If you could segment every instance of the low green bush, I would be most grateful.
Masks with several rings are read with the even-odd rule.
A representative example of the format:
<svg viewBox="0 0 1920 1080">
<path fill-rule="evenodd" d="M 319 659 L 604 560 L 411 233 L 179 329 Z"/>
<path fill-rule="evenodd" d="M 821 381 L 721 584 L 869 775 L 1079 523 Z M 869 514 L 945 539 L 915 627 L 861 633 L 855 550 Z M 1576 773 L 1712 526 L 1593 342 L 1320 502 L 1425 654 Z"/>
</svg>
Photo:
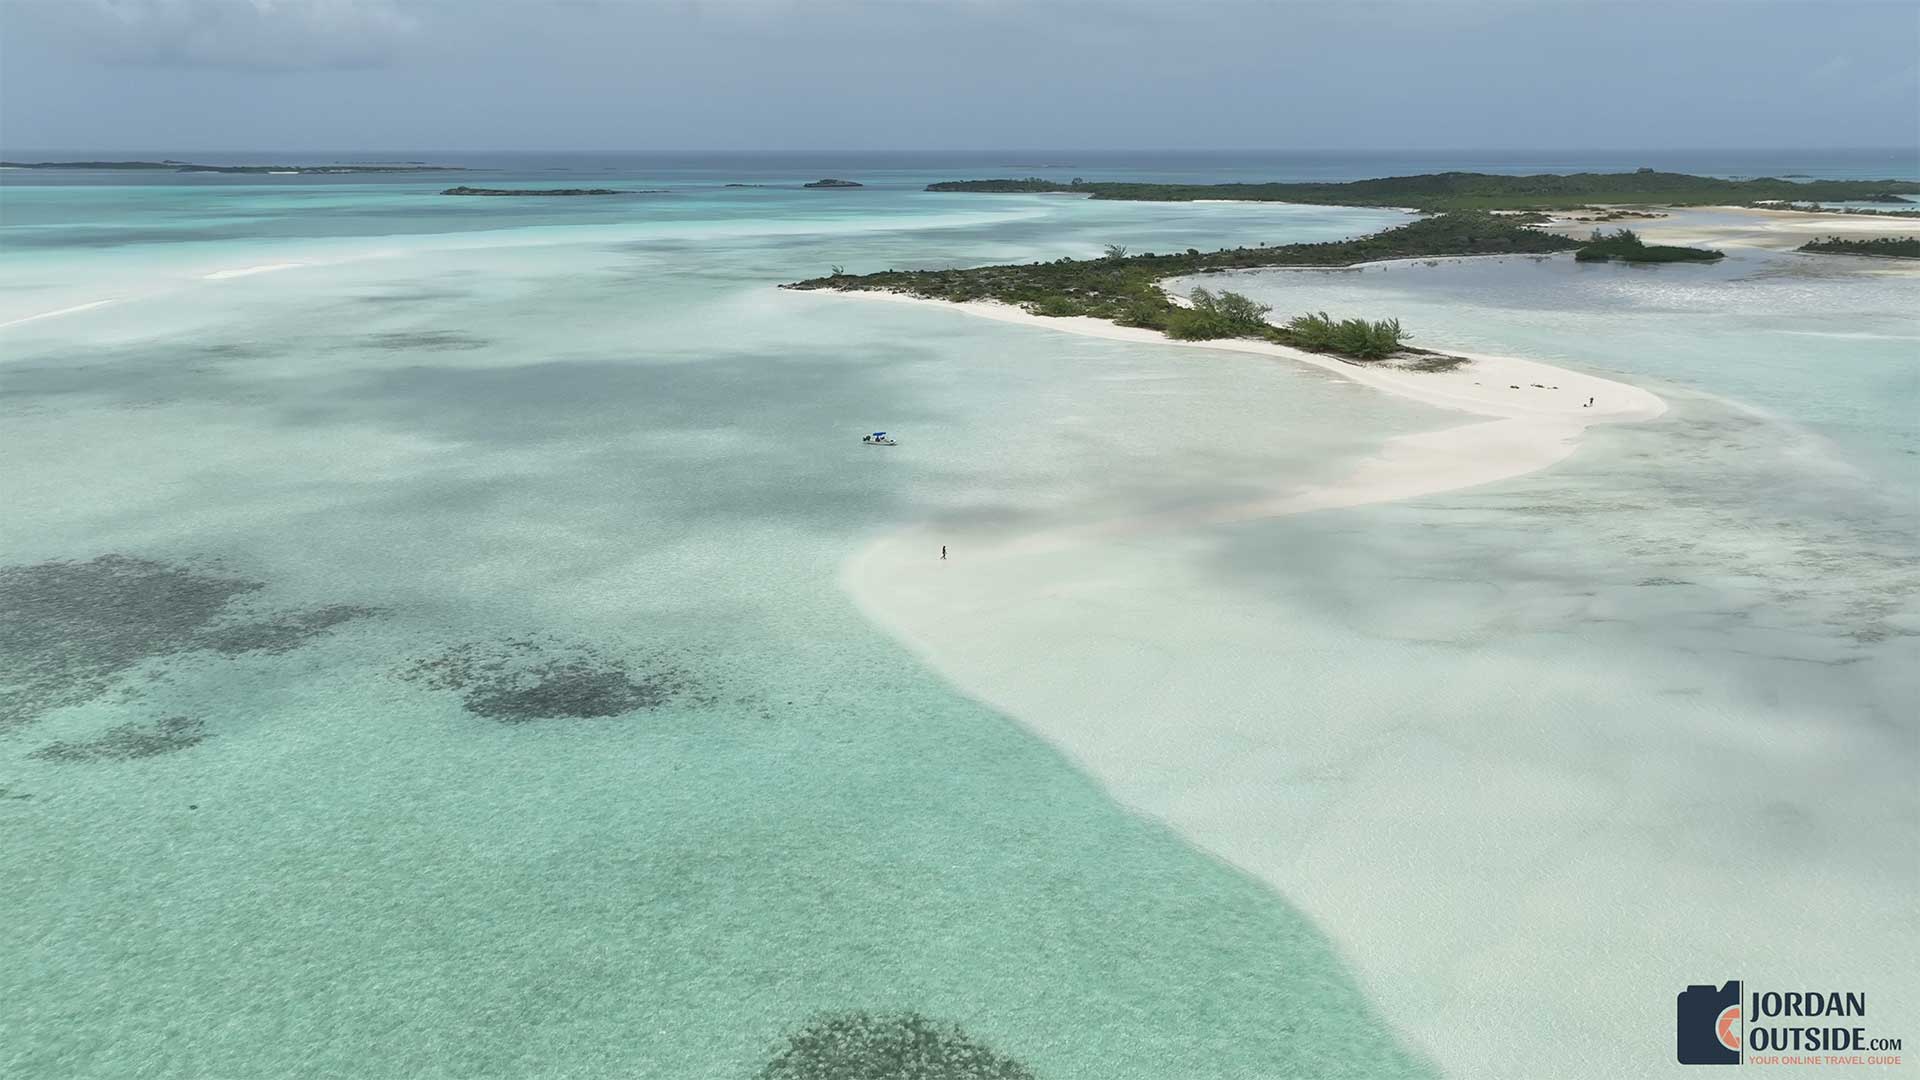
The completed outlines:
<svg viewBox="0 0 1920 1080">
<path fill-rule="evenodd" d="M 1289 321 L 1284 329 L 1291 343 L 1313 350 L 1332 352 L 1359 359 L 1379 359 L 1391 355 L 1403 346 L 1406 335 L 1398 319 L 1372 321 L 1356 318 L 1336 320 L 1323 311 L 1297 316 Z"/>
<path fill-rule="evenodd" d="M 1228 291 L 1216 292 L 1203 288 L 1195 288 L 1190 295 L 1191 308 L 1172 308 L 1167 315 L 1164 329 L 1169 336 L 1185 340 L 1203 340 L 1232 337 L 1261 335 L 1271 327 L 1265 318 L 1272 308 L 1243 295 Z"/>
</svg>

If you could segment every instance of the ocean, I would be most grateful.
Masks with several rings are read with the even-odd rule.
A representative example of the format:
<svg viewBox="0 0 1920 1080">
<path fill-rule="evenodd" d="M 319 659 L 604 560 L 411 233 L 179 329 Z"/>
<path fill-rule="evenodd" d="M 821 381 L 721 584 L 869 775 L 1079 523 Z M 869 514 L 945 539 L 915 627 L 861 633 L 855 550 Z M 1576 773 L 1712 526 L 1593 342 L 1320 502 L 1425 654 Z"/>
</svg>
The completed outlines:
<svg viewBox="0 0 1920 1080">
<path fill-rule="evenodd" d="M 431 159 L 473 171 L 398 177 L 0 171 L 0 659 L 0 1018 L 0 1073 L 24 1076 L 752 1076 L 820 1014 L 919 1012 L 1055 1078 L 1471 1075 L 1412 1011 L 1407 988 L 1451 987 L 1432 1013 L 1501 1047 L 1496 986 L 1518 964 L 1652 1001 L 1647 1039 L 1666 1046 L 1672 993 L 1740 965 L 1910 995 L 1920 950 L 1900 911 L 1920 877 L 1912 850 L 1916 611 L 1916 278 L 1849 263 L 1743 250 L 1719 266 L 1636 268 L 1511 259 L 1233 278 L 1275 308 L 1401 317 L 1422 345 L 1525 355 L 1651 387 L 1675 407 L 1662 421 L 1598 432 L 1564 465 L 1480 490 L 1220 529 L 1203 548 L 1148 560 L 1268 639 L 1245 657 L 1276 731 L 1412 723 L 1433 740 L 1392 765 L 1300 747 L 1299 834 L 1274 839 L 1302 880 L 1294 896 L 1152 812 L 1154 777 L 1119 786 L 945 680 L 859 615 L 837 582 L 844 560 L 870 538 L 911 522 L 1016 520 L 1230 496 L 1270 478 L 1334 479 L 1392 436 L 1447 426 L 1450 415 L 1314 372 L 773 288 L 829 271 L 941 266 L 1355 236 L 1407 219 L 1396 211 L 1246 204 L 1147 204 L 921 192 L 927 181 L 999 174 L 1150 180 L 1343 179 L 1454 168 L 1520 172 L 1648 166 L 1728 175 L 1915 176 L 1912 157 L 1874 152 L 1440 156 L 1062 153 L 843 155 L 188 154 L 150 155 L 232 163 Z M 1563 925 L 1611 864 L 1578 860 L 1582 834 L 1661 848 L 1664 815 L 1710 822 L 1676 843 L 1658 962 L 1610 964 L 1602 939 Z M 1534 852 L 1471 863 L 1485 819 L 1429 820 L 1422 789 L 1474 781 L 1521 803 L 1575 789 L 1580 804 Z M 1793 945 L 1746 955 L 1721 935 L 1688 952 L 1716 904 L 1799 875 Z M 1453 951 L 1477 966 L 1396 972 L 1442 931 L 1408 913 L 1449 914 L 1484 888 L 1537 899 L 1541 920 L 1509 908 Z M 1634 749 L 1648 724 L 1695 730 L 1719 774 L 1675 777 Z M 1025 640 L 1025 679 L 1092 692 L 1104 678 L 1041 636 Z M 659 188 L 625 197 L 538 200 L 439 197 L 451 184 Z M 1403 842 L 1358 865 L 1323 850 L 1372 833 Z M 1324 827 L 1360 796 L 1401 823 Z M 1529 757 L 1534 739 L 1593 767 L 1568 773 Z M 150 156 L 9 150 L 9 159 Z M 860 190 L 799 189 L 828 175 L 861 181 Z M 1604 1055 L 1610 1026 L 1570 1045 Z M 1153 644 L 1127 661 L 1151 685 Z M 1178 696 L 1157 704 L 1182 740 Z"/>
</svg>

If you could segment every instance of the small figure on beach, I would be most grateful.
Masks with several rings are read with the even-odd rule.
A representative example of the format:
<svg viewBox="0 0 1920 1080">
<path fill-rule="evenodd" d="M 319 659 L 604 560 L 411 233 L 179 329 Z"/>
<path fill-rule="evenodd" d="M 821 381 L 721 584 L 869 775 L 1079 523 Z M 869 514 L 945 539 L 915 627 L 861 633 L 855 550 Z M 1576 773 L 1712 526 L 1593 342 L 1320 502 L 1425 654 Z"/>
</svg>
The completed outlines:
<svg viewBox="0 0 1920 1080">
<path fill-rule="evenodd" d="M 940 559 L 944 561 L 948 558 L 946 545 L 942 545 L 941 548 Z"/>
<path fill-rule="evenodd" d="M 1596 398 L 1590 397 L 1587 403 L 1582 407 L 1592 407 Z"/>
</svg>

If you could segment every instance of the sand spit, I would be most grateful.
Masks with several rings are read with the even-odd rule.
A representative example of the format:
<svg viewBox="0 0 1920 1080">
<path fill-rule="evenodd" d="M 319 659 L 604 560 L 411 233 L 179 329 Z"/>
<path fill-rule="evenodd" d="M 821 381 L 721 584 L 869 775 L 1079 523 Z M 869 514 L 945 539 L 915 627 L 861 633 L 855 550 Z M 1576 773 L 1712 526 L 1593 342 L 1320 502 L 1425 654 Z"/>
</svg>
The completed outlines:
<svg viewBox="0 0 1920 1080">
<path fill-rule="evenodd" d="M 1623 383 L 1511 357 L 1479 356 L 1451 372 L 1424 373 L 1355 364 L 1256 341 L 1172 342 L 1157 333 L 1084 318 L 1042 318 L 999 304 L 950 304 L 882 294 L 856 294 L 1109 339 L 1254 353 L 1316 366 L 1392 394 L 1475 416 L 1468 423 L 1390 440 L 1338 481 L 1311 487 L 1277 481 L 1268 495 L 1198 510 L 1107 520 L 1057 520 L 1015 533 L 996 528 L 906 527 L 865 546 L 843 566 L 842 584 L 861 611 L 967 694 L 1009 714 L 1080 763 L 1122 803 L 1168 823 L 1193 843 L 1260 878 L 1303 909 L 1334 937 L 1389 1018 L 1451 1072 L 1482 1073 L 1475 1055 L 1516 1037 L 1501 1026 L 1518 1006 L 1502 994 L 1541 980 L 1510 980 L 1486 965 L 1556 949 L 1557 925 L 1514 930 L 1524 915 L 1488 902 L 1479 870 L 1447 865 L 1441 852 L 1485 849 L 1489 802 L 1528 798 L 1535 780 L 1490 771 L 1471 748 L 1427 747 L 1459 757 L 1432 769 L 1421 747 L 1395 737 L 1406 718 L 1363 709 L 1341 717 L 1297 707 L 1302 673 L 1339 663 L 1339 645 L 1293 640 L 1262 602 L 1222 596 L 1203 570 L 1212 526 L 1459 490 L 1543 469 L 1573 452 L 1586 426 L 1652 419 L 1666 410 L 1660 397 Z M 1578 1002 L 1535 1002 L 1538 1027 L 1580 1023 Z M 1587 828 L 1583 804 L 1570 811 L 1545 798 L 1546 830 Z M 1564 1058 L 1563 1050 L 1517 1059 L 1504 1076 Z M 1424 806 L 1421 823 L 1395 819 L 1395 805 Z M 1506 748 L 1517 733 L 1490 729 L 1487 736 Z M 947 563 L 933 561 L 943 543 L 962 554 Z"/>
<path fill-rule="evenodd" d="M 1856 214 L 1807 212 L 1734 207 L 1656 208 L 1625 207 L 1621 209 L 1656 209 L 1664 216 L 1653 219 L 1630 218 L 1609 222 L 1579 222 L 1570 219 L 1587 211 L 1557 215 L 1543 229 L 1582 239 L 1595 229 L 1610 231 L 1628 227 L 1654 243 L 1712 247 L 1745 247 L 1781 251 L 1793 251 L 1807 242 L 1836 235 L 1852 240 L 1920 235 L 1920 218 Z"/>
</svg>

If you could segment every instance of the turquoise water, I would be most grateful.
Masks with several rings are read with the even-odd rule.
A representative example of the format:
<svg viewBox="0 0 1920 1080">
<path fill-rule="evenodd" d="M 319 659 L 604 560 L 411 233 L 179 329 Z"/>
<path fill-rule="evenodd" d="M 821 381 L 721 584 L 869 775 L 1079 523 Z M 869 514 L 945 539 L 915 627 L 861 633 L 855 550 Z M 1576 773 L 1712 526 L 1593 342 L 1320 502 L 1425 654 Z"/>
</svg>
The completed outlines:
<svg viewBox="0 0 1920 1080">
<path fill-rule="evenodd" d="M 1355 235 L 1403 219 L 1383 211 L 920 194 L 925 180 L 1053 163 L 500 161 L 460 182 L 571 180 L 676 190 L 607 201 L 441 200 L 429 181 L 7 176 L 0 192 L 0 579 L 9 684 L 0 687 L 1 1072 L 32 1076 L 753 1075 L 791 1029 L 823 1009 L 917 1010 L 962 1027 L 1046 1077 L 1426 1075 L 1433 1066 L 1390 1028 L 1330 941 L 1279 896 L 1121 806 L 1016 723 L 959 696 L 859 618 L 834 583 L 842 559 L 877 531 L 924 518 L 1026 515 L 1060 500 L 1099 504 L 1115 471 L 1155 498 L 1338 474 L 1386 437 L 1455 420 L 1313 372 L 770 288 L 838 265 L 862 270 Z M 1676 405 L 1663 422 L 1602 433 L 1556 470 L 1472 493 L 1234 528 L 1213 567 L 1226 588 L 1270 596 L 1289 633 L 1352 647 L 1294 703 L 1431 716 L 1436 727 L 1525 703 L 1624 775 L 1653 770 L 1603 734 L 1621 699 L 1730 720 L 1709 741 L 1743 764 L 1727 811 L 1780 823 L 1768 840 L 1871 895 L 1875 914 L 1913 883 L 1910 802 L 1883 793 L 1912 778 L 1914 280 L 1742 252 L 1723 267 L 1636 269 L 1515 260 L 1235 279 L 1280 307 L 1401 316 L 1423 344 L 1515 352 L 1644 380 Z M 1771 794 L 1752 778 L 1742 723 L 1811 742 L 1808 788 Z M 1622 998 L 1764 960 L 1715 944 L 1605 986 Z M 1883 939 L 1881 967 L 1785 974 L 1904 991 L 1912 936 Z M 1228 179 L 1274 162 L 1102 161 L 1103 175 Z M 1283 178 L 1419 171 L 1415 162 L 1312 160 Z M 793 189 L 823 174 L 871 181 L 855 193 Z M 1846 835 L 1823 802 L 1880 815 Z M 855 441 L 876 426 L 903 436 L 885 453 Z M 1727 172 L 1813 171 L 1740 159 Z"/>
<path fill-rule="evenodd" d="M 19 1076 L 750 1076 L 795 1026 L 825 1009 L 916 1010 L 954 1024 L 1050 1077 L 1424 1074 L 1351 982 L 1332 946 L 1280 898 L 1121 807 L 1016 724 L 958 696 L 858 618 L 833 582 L 840 561 L 874 530 L 944 512 L 1022 513 L 1022 486 L 1076 474 L 1095 500 L 1101 446 L 1050 447 L 1058 421 L 1113 430 L 1244 397 L 1242 381 L 1167 350 L 1078 340 L 952 316 L 778 292 L 772 284 L 825 271 L 1195 243 L 1341 236 L 1398 220 L 1378 211 L 1105 204 L 750 189 L 555 205 L 437 199 L 420 185 L 9 186 L 0 278 L 1 370 L 7 685 L 1 698 L 0 992 L 7 1028 L 0 1071 Z M 1324 379 L 1271 376 L 1303 402 L 1301 459 L 1329 469 L 1416 418 Z M 904 445 L 881 455 L 856 443 L 872 427 L 899 430 Z M 1169 430 L 1133 443 L 1138 455 L 1181 440 Z"/>
</svg>

